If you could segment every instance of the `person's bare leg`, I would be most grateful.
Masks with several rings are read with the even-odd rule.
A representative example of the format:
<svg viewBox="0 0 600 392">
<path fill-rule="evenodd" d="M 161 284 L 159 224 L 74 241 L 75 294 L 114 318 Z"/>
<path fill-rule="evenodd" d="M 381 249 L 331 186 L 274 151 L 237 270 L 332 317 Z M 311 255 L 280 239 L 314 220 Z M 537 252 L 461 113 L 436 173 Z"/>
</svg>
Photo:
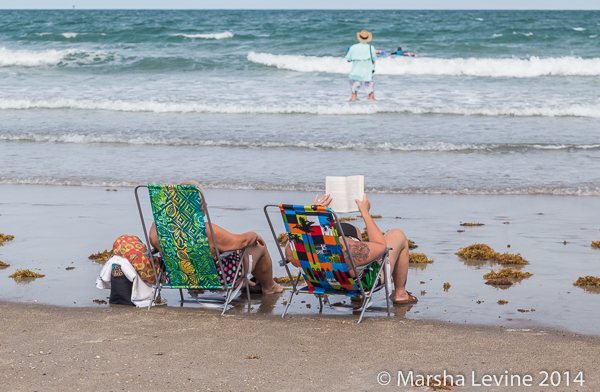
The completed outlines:
<svg viewBox="0 0 600 392">
<path fill-rule="evenodd" d="M 368 99 L 369 100 L 375 100 L 374 95 L 374 93 L 370 93 L 372 94 L 369 94 Z"/>
<path fill-rule="evenodd" d="M 408 242 L 404 233 L 398 229 L 392 229 L 384 235 L 387 247 L 391 248 L 389 255 L 390 267 L 395 289 L 394 300 L 405 300 L 410 299 L 405 287 L 407 281 L 409 258 Z"/>
<path fill-rule="evenodd" d="M 357 93 L 353 93 L 352 92 L 350 101 L 356 101 L 357 99 Z"/>
<path fill-rule="evenodd" d="M 245 260 L 244 260 L 246 268 L 248 267 L 248 255 L 251 254 L 253 259 L 252 274 L 260 284 L 262 288 L 262 293 L 265 294 L 281 293 L 284 289 L 273 280 L 272 261 L 267 249 L 266 246 L 258 245 L 250 247 L 246 254 Z"/>
</svg>

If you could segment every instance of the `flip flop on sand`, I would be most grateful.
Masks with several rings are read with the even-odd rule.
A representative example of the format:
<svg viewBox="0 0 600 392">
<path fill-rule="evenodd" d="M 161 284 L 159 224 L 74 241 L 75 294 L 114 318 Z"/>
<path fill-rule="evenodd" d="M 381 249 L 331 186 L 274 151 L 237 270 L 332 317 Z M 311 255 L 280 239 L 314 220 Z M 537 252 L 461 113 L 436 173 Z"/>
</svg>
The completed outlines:
<svg viewBox="0 0 600 392">
<path fill-rule="evenodd" d="M 405 300 L 393 300 L 392 302 L 395 304 L 401 305 L 402 304 L 410 304 L 418 302 L 418 299 L 409 292 L 407 290 L 407 294 L 409 295 L 409 298 Z"/>
</svg>

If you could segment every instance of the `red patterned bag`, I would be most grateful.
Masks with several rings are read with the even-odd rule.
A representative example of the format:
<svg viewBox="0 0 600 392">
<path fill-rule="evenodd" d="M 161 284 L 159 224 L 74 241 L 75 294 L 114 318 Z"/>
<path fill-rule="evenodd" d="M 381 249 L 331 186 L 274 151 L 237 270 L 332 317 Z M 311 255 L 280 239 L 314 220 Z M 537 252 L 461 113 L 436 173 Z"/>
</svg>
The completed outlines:
<svg viewBox="0 0 600 392">
<path fill-rule="evenodd" d="M 138 273 L 142 280 L 149 283 L 154 283 L 155 279 L 153 270 L 150 259 L 145 253 L 148 249 L 146 247 L 137 236 L 125 235 L 121 235 L 113 244 L 112 254 L 124 257 L 128 260 Z M 158 258 L 155 258 L 155 265 L 157 274 L 159 274 L 159 265 Z"/>
</svg>

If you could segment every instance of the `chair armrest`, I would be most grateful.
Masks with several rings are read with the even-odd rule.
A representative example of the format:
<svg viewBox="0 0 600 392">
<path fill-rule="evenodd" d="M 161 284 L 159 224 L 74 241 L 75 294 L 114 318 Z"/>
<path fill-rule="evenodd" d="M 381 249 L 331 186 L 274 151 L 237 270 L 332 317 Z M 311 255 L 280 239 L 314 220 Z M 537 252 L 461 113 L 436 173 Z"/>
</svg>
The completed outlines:
<svg viewBox="0 0 600 392">
<path fill-rule="evenodd" d="M 377 258 L 370 262 L 364 265 L 363 265 L 356 267 L 356 271 L 359 272 L 363 270 L 372 264 L 381 260 L 381 258 Z"/>
<path fill-rule="evenodd" d="M 281 260 L 277 263 L 282 267 L 285 267 L 285 265 L 290 263 L 290 261 L 286 259 L 287 260 Z"/>
<path fill-rule="evenodd" d="M 236 252 L 238 251 L 233 250 L 235 251 L 229 251 L 220 253 L 220 257 L 223 258 L 227 257 L 231 255 Z"/>
</svg>

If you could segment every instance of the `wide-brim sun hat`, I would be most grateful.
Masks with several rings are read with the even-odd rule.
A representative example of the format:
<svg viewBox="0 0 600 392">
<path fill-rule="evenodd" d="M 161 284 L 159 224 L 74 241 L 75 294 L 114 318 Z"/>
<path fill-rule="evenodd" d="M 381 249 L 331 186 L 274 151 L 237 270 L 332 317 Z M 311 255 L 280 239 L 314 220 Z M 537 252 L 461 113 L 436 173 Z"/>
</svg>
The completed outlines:
<svg viewBox="0 0 600 392">
<path fill-rule="evenodd" d="M 357 39 L 361 42 L 369 43 L 372 39 L 372 33 L 369 32 L 365 30 L 361 30 L 363 31 L 357 33 Z"/>
</svg>

